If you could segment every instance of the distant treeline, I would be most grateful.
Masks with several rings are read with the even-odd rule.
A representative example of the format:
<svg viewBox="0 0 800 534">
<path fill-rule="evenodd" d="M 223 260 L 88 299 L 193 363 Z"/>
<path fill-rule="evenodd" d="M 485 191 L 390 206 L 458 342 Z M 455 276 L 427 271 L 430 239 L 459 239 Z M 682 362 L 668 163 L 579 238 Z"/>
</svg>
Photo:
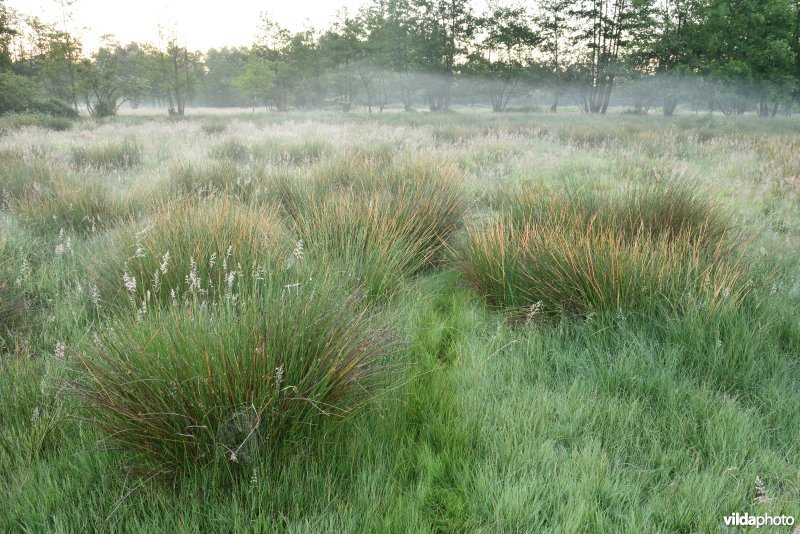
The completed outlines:
<svg viewBox="0 0 800 534">
<path fill-rule="evenodd" d="M 756 112 L 765 118 L 800 107 L 800 0 L 537 0 L 514 6 L 491 1 L 482 13 L 469 2 L 454 0 L 372 0 L 356 13 L 340 12 L 327 28 L 291 32 L 263 15 L 258 39 L 251 47 L 189 51 L 178 37 L 166 35 L 159 44 L 134 42 L 123 46 L 108 35 L 100 48 L 86 57 L 67 4 L 60 22 L 49 24 L 11 9 L 0 0 L 0 112 L 32 110 L 55 114 L 84 108 L 95 117 L 113 115 L 122 104 L 164 107 L 171 114 L 183 115 L 186 105 L 255 107 L 260 105 L 275 110 L 331 108 L 347 111 L 358 107 L 375 113 L 390 107 L 446 111 L 455 103 L 490 105 L 498 112 L 525 105 L 556 111 L 562 105 L 577 106 L 586 113 L 605 113 L 610 105 L 625 105 L 631 113 L 644 114 L 655 108 L 670 116 L 678 107 L 734 114 Z"/>
</svg>

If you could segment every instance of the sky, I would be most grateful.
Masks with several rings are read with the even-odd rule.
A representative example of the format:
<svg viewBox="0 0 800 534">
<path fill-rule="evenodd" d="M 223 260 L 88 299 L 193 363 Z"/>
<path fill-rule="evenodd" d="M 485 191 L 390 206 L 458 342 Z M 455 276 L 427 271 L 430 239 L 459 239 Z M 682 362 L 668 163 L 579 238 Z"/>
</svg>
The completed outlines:
<svg viewBox="0 0 800 534">
<path fill-rule="evenodd" d="M 112 34 L 123 44 L 132 41 L 159 43 L 159 27 L 176 28 L 178 38 L 190 48 L 203 50 L 225 46 L 248 46 L 254 43 L 260 21 L 260 12 L 266 11 L 271 19 L 292 30 L 300 30 L 309 24 L 318 28 L 326 26 L 338 10 L 346 8 L 355 13 L 364 0 L 293 0 L 273 1 L 225 0 L 221 2 L 185 0 L 137 0 L 124 2 L 115 0 L 77 0 L 72 8 L 73 14 L 72 29 L 79 28 L 86 52 L 98 47 L 101 35 Z M 6 0 L 6 5 L 28 15 L 35 15 L 45 22 L 62 22 L 62 12 L 58 0 Z"/>
</svg>

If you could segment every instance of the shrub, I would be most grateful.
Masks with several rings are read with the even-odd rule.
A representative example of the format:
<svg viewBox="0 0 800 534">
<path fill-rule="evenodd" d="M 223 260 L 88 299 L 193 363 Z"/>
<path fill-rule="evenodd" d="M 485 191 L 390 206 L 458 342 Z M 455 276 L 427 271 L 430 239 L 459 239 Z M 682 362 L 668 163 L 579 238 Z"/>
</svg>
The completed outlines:
<svg viewBox="0 0 800 534">
<path fill-rule="evenodd" d="M 103 300 L 116 305 L 123 305 L 132 298 L 138 307 L 142 302 L 159 303 L 190 299 L 197 295 L 210 296 L 228 292 L 246 276 L 258 276 L 274 264 L 284 264 L 291 251 L 288 240 L 285 247 L 282 242 L 282 230 L 276 211 L 267 212 L 245 206 L 223 197 L 196 201 L 174 201 L 164 206 L 150 217 L 141 228 L 120 228 L 110 235 L 102 253 L 92 261 L 92 268 Z"/>
<path fill-rule="evenodd" d="M 32 103 L 30 109 L 32 111 L 55 118 L 68 119 L 76 119 L 79 117 L 79 113 L 72 106 L 61 100 L 53 98 L 50 98 L 45 100 L 37 100 Z M 71 126 L 71 122 L 65 122 Z"/>
<path fill-rule="evenodd" d="M 126 321 L 117 324 L 96 344 L 79 354 L 79 375 L 74 383 L 76 392 L 86 399 L 92 420 L 118 444 L 165 471 L 191 471 L 216 462 L 232 467 L 273 457 L 302 441 L 319 437 L 325 420 L 355 414 L 384 382 L 398 344 L 387 327 L 373 322 L 354 299 L 341 298 L 337 285 L 304 285 L 286 289 L 269 276 L 245 298 L 217 306 L 181 305 L 148 316 L 133 325 Z"/>
<path fill-rule="evenodd" d="M 120 141 L 114 141 L 101 144 L 77 147 L 72 147 L 72 162 L 77 167 L 88 167 L 102 170 L 127 169 L 140 164 L 142 160 L 142 152 L 140 144 L 134 139 L 127 138 Z"/>
<path fill-rule="evenodd" d="M 0 114 L 7 113 L 19 113 L 27 111 L 31 104 L 31 96 L 36 93 L 36 87 L 30 79 L 23 76 L 17 75 L 9 71 L 0 73 Z"/>
</svg>

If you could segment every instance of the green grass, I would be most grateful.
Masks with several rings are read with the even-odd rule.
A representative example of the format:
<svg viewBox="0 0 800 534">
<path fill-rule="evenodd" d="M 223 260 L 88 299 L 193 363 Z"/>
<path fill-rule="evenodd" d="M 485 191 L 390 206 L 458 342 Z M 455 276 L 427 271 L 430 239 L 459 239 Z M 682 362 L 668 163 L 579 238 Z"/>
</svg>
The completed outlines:
<svg viewBox="0 0 800 534">
<path fill-rule="evenodd" d="M 87 146 L 76 146 L 72 148 L 71 157 L 73 165 L 77 167 L 85 167 L 108 171 L 126 169 L 140 165 L 142 158 L 142 149 L 140 143 L 132 138 L 126 138 L 122 140 Z"/>
<path fill-rule="evenodd" d="M 728 513 L 800 515 L 800 264 L 797 119 L 654 117 L 459 113 L 455 114 L 247 114 L 170 120 L 129 116 L 60 133 L 25 127 L 2 139 L 0 162 L 6 201 L 0 204 L 0 337 L 0 531 L 507 532 L 719 532 Z M 129 168 L 110 155 L 74 159 L 74 146 L 93 154 L 126 152 L 120 139 L 138 147 L 139 161 Z M 89 231 L 80 222 L 95 204 L 109 222 Z M 137 208 L 123 217 L 110 207 L 126 198 Z M 71 200 L 61 183 L 79 184 L 80 198 Z M 276 369 L 283 367 L 286 388 L 274 389 Z"/>
<path fill-rule="evenodd" d="M 290 276 L 256 281 L 214 298 L 195 296 L 185 307 L 177 304 L 149 315 L 132 327 L 127 319 L 111 327 L 111 332 L 78 353 L 74 392 L 87 401 L 90 416 L 112 439 L 147 462 L 162 476 L 177 471 L 210 469 L 209 464 L 221 465 L 221 469 L 240 470 L 259 462 L 274 459 L 287 447 L 303 447 L 302 435 L 318 433 L 323 421 L 352 417 L 399 363 L 393 359 L 397 344 L 389 327 L 377 324 L 335 284 L 301 284 L 287 289 Z"/>
</svg>

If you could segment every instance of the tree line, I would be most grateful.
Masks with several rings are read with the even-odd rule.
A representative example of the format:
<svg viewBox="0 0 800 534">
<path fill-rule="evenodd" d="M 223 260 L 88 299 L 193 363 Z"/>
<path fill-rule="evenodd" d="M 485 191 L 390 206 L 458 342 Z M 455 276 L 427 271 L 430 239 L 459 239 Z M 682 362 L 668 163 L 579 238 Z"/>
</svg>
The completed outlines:
<svg viewBox="0 0 800 534">
<path fill-rule="evenodd" d="M 371 0 L 355 13 L 341 11 L 326 28 L 291 31 L 263 14 L 258 39 L 249 47 L 191 51 L 174 35 L 163 35 L 160 43 L 121 43 L 106 35 L 98 49 L 84 56 L 80 33 L 70 25 L 72 0 L 60 0 L 63 20 L 52 24 L 10 9 L 0 0 L 0 111 L 85 109 L 94 116 L 112 116 L 125 102 L 131 106 L 150 105 L 166 108 L 170 114 L 182 115 L 187 104 L 211 106 L 262 106 L 279 111 L 333 107 L 346 112 L 357 107 L 376 113 L 395 105 L 409 111 L 423 107 L 433 111 L 447 111 L 456 103 L 485 104 L 498 113 L 510 109 L 512 102 L 531 102 L 531 96 L 554 113 L 562 105 L 574 105 L 588 114 L 604 114 L 614 102 L 625 104 L 629 113 L 646 114 L 653 108 L 671 116 L 679 106 L 736 115 L 752 111 L 765 118 L 800 107 L 800 0 L 543 0 L 514 4 L 491 1 L 480 11 L 470 2 L 459 0 Z"/>
</svg>

